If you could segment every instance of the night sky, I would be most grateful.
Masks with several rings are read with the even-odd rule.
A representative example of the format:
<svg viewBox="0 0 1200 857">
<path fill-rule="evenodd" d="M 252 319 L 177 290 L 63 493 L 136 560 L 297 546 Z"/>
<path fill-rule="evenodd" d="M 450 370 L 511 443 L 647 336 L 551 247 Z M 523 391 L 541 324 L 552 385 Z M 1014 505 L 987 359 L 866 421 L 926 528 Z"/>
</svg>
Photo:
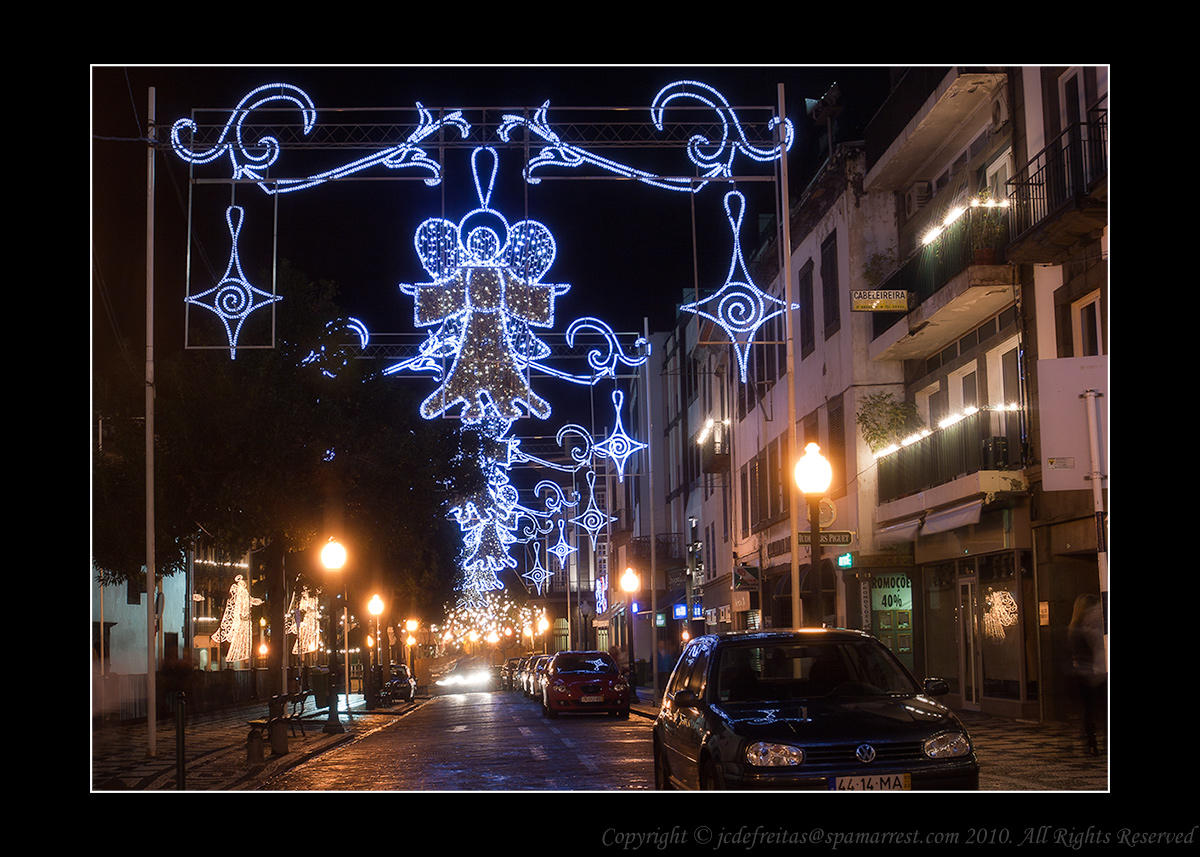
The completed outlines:
<svg viewBox="0 0 1200 857">
<path fill-rule="evenodd" d="M 341 123 L 413 123 L 416 101 L 433 111 L 460 108 L 476 130 L 468 141 L 439 151 L 423 146 L 445 168 L 442 185 L 427 187 L 424 170 L 369 168 L 355 178 L 278 196 L 278 202 L 253 184 L 188 185 L 188 164 L 168 150 L 156 157 L 156 353 L 183 348 L 189 208 L 195 237 L 191 247 L 191 295 L 215 286 L 230 256 L 224 210 L 233 200 L 247 211 L 239 245 L 244 270 L 252 284 L 270 291 L 271 240 L 278 240 L 278 254 L 310 277 L 338 282 L 340 305 L 376 334 L 414 334 L 412 297 L 399 292 L 398 283 L 428 281 L 413 248 L 413 232 L 424 219 L 441 215 L 455 222 L 478 204 L 469 162 L 472 145 L 499 144 L 492 131 L 501 113 L 534 109 L 549 101 L 549 124 L 567 139 L 637 168 L 685 176 L 694 170 L 682 146 L 602 149 L 591 140 L 568 137 L 572 121 L 594 121 L 590 128 L 620 127 L 656 139 L 648 105 L 662 86 L 682 78 L 705 82 L 720 91 L 740 116 L 761 118 L 778 103 L 777 84 L 784 83 L 787 114 L 797 129 L 788 169 L 794 199 L 823 157 L 824 131 L 805 116 L 804 98 L 819 98 L 836 81 L 843 91 L 839 139 L 856 139 L 887 92 L 887 68 L 767 67 L 180 67 L 106 66 L 92 68 L 93 287 L 92 292 L 93 375 L 141 391 L 145 314 L 146 146 L 148 88 L 154 86 L 157 121 L 163 138 L 174 121 L 196 115 L 201 124 L 222 123 L 245 94 L 266 83 L 291 83 L 309 94 L 318 112 L 315 137 Z M 554 332 L 562 333 L 573 318 L 595 314 L 622 332 L 641 332 L 645 316 L 654 330 L 669 326 L 686 289 L 720 287 L 729 267 L 732 239 L 722 202 L 727 185 L 712 184 L 693 195 L 615 180 L 599 169 L 547 168 L 540 186 L 523 182 L 524 151 L 502 147 L 491 205 L 512 223 L 529 216 L 546 224 L 557 239 L 557 258 L 541 281 L 572 284 L 557 301 Z M 342 165 L 367 152 L 284 150 L 274 174 L 303 175 Z M 774 215 L 770 182 L 739 183 L 749 201 L 741 236 L 747 257 L 753 252 L 760 215 Z M 189 343 L 222 344 L 225 336 L 214 314 L 191 308 Z M 229 179 L 229 159 L 224 157 L 193 169 L 197 179 Z M 734 173 L 770 176 L 775 166 L 737 156 Z M 260 341 L 270 331 L 247 323 L 238 344 Z M 519 129 L 512 138 L 537 152 L 541 141 Z M 699 106 L 681 99 L 666 107 L 667 122 L 678 117 L 674 105 Z M 570 108 L 618 108 L 585 112 Z"/>
</svg>

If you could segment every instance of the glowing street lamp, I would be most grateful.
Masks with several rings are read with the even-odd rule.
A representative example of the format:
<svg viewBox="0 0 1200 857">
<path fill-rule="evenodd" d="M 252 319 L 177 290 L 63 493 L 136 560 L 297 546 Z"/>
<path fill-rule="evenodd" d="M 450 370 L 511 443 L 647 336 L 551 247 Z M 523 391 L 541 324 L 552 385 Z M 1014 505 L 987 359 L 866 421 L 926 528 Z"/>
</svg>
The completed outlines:
<svg viewBox="0 0 1200 857">
<path fill-rule="evenodd" d="M 372 680 L 370 691 L 370 705 L 378 704 L 381 684 L 382 669 L 381 664 L 381 657 L 377 656 L 375 643 L 380 639 L 379 628 L 379 617 L 384 608 L 384 604 L 379 594 L 374 594 L 368 603 L 368 612 L 375 618 L 374 641 L 368 635 L 368 646 Z"/>
<path fill-rule="evenodd" d="M 406 645 L 408 648 L 408 661 L 410 673 L 415 677 L 415 667 L 412 649 L 416 642 L 414 634 L 419 628 L 420 623 L 418 619 L 410 618 L 405 621 L 405 629 L 408 633 L 406 640 Z"/>
<path fill-rule="evenodd" d="M 328 717 L 322 731 L 327 734 L 345 733 L 345 729 L 338 716 L 336 639 L 333 616 L 333 597 L 331 588 L 328 632 L 329 638 L 328 646 L 330 671 L 329 676 L 329 688 L 327 701 L 328 709 Z M 347 558 L 346 549 L 331 537 L 329 541 L 321 550 L 320 557 L 322 565 L 329 573 L 339 573 L 345 565 Z M 349 708 L 349 699 L 347 695 L 347 703 Z"/>
<path fill-rule="evenodd" d="M 634 619 L 635 615 L 630 609 L 629 616 L 629 683 L 631 688 L 636 687 L 636 674 L 634 654 Z M 630 595 L 640 589 L 640 577 L 632 567 L 627 567 L 620 579 L 620 585 L 622 590 Z"/>
<path fill-rule="evenodd" d="M 813 573 L 817 572 L 816 566 L 820 551 L 820 499 L 828 491 L 832 478 L 832 468 L 828 460 L 821 454 L 819 444 L 810 441 L 805 447 L 805 453 L 797 462 L 794 469 L 794 478 L 799 489 L 808 503 L 810 530 L 810 551 L 812 559 Z M 797 566 L 793 562 L 793 625 L 800 625 L 800 598 Z"/>
</svg>

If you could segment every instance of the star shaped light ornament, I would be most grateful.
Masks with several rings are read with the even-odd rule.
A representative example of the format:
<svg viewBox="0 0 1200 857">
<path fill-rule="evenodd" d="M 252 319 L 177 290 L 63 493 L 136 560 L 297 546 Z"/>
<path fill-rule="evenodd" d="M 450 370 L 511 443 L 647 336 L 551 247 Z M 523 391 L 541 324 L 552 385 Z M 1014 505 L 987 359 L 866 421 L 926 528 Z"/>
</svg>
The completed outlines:
<svg viewBox="0 0 1200 857">
<path fill-rule="evenodd" d="M 596 505 L 594 493 L 595 472 L 590 470 L 586 474 L 586 478 L 589 488 L 589 503 L 584 512 L 576 518 L 571 519 L 572 523 L 576 524 L 586 531 L 589 535 L 592 550 L 595 550 L 598 533 L 608 522 L 618 520 L 615 516 L 605 515 Z"/>
<path fill-rule="evenodd" d="M 769 320 L 784 313 L 787 303 L 757 288 L 747 270 L 740 245 L 739 233 L 745 210 L 745 199 L 739 191 L 730 191 L 724 198 L 725 211 L 733 234 L 733 251 L 726 281 L 718 291 L 706 298 L 680 307 L 710 320 L 721 326 L 732 343 L 738 358 L 741 382 L 746 383 L 749 351 L 759 328 Z M 732 202 L 737 204 L 736 215 L 731 209 Z M 792 309 L 799 309 L 799 304 L 792 304 Z M 735 273 L 740 273 L 741 279 L 735 279 Z"/>
<path fill-rule="evenodd" d="M 646 444 L 634 440 L 625 433 L 620 414 L 623 401 L 623 392 L 615 389 L 611 397 L 615 407 L 615 427 L 613 433 L 604 441 L 595 445 L 595 451 L 601 455 L 611 457 L 617 466 L 619 481 L 623 483 L 625 462 L 632 455 L 638 451 L 647 448 Z"/>
<path fill-rule="evenodd" d="M 559 542 L 552 547 L 548 548 L 548 552 L 553 553 L 558 557 L 560 569 L 566 567 L 568 557 L 578 549 L 570 544 L 565 540 L 565 522 L 560 519 L 558 525 L 560 536 Z"/>
<path fill-rule="evenodd" d="M 549 586 L 549 582 L 553 574 L 541 565 L 540 558 L 540 554 L 535 544 L 535 560 L 534 567 L 520 576 L 529 581 L 534 587 L 538 596 L 541 596 L 544 588 Z"/>
<path fill-rule="evenodd" d="M 251 285 L 242 271 L 238 251 L 238 239 L 244 220 L 244 210 L 239 206 L 233 205 L 226 209 L 226 220 L 231 236 L 231 251 L 225 272 L 220 282 L 211 289 L 196 295 L 185 297 L 185 302 L 209 309 L 220 318 L 225 328 L 230 347 L 230 359 L 236 359 L 237 340 L 246 318 L 254 311 L 280 300 L 281 296 L 271 294 Z"/>
</svg>

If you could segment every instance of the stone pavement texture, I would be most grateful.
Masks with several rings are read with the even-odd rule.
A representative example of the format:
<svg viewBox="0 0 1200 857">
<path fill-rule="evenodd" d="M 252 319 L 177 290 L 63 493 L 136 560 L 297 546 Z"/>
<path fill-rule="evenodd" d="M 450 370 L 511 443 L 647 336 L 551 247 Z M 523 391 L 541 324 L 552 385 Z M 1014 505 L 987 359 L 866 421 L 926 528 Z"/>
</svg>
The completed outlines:
<svg viewBox="0 0 1200 857">
<path fill-rule="evenodd" d="M 265 741 L 262 764 L 248 764 L 246 744 L 248 721 L 267 716 L 265 701 L 220 712 L 192 716 L 184 729 L 184 791 L 222 791 L 253 790 L 271 777 L 318 754 L 392 724 L 421 704 L 421 700 L 367 711 L 362 694 L 350 694 L 350 715 L 343 708 L 338 716 L 346 731 L 340 734 L 324 733 L 328 710 L 307 699 L 304 711 L 304 735 L 288 733 L 288 753 L 274 756 Z M 1109 783 L 1107 748 L 1102 737 L 1100 756 L 1085 755 L 1078 727 L 1063 723 L 1019 721 L 969 712 L 959 713 L 976 743 L 981 766 L 980 789 L 1007 791 L 1108 791 Z M 149 755 L 146 723 L 106 724 L 92 731 L 91 788 L 93 792 L 150 791 L 178 791 L 175 723 L 161 720 L 156 731 L 156 756 Z M 643 692 L 643 699 L 631 708 L 639 717 L 654 719 L 658 705 Z"/>
</svg>

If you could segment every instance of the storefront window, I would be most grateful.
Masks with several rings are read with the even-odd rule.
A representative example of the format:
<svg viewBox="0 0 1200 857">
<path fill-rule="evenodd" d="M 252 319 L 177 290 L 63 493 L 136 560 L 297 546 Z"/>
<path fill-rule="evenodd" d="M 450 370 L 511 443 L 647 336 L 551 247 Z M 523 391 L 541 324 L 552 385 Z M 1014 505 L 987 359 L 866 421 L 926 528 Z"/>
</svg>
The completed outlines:
<svg viewBox="0 0 1200 857">
<path fill-rule="evenodd" d="M 913 650 L 913 611 L 911 578 L 904 572 L 874 574 L 871 580 L 870 598 L 871 602 L 871 625 L 874 635 L 882 642 L 911 670 L 915 670 Z"/>
<path fill-rule="evenodd" d="M 1020 617 L 1020 590 L 1013 553 L 1008 552 L 979 557 L 978 576 L 981 596 L 979 600 L 984 696 L 1006 699 L 1020 699 L 1020 688 L 1022 648 Z"/>
<path fill-rule="evenodd" d="M 954 562 L 930 565 L 925 569 L 924 582 L 925 613 L 924 621 L 926 676 L 946 679 L 952 693 L 960 693 L 956 613 L 957 602 L 955 568 Z"/>
</svg>

